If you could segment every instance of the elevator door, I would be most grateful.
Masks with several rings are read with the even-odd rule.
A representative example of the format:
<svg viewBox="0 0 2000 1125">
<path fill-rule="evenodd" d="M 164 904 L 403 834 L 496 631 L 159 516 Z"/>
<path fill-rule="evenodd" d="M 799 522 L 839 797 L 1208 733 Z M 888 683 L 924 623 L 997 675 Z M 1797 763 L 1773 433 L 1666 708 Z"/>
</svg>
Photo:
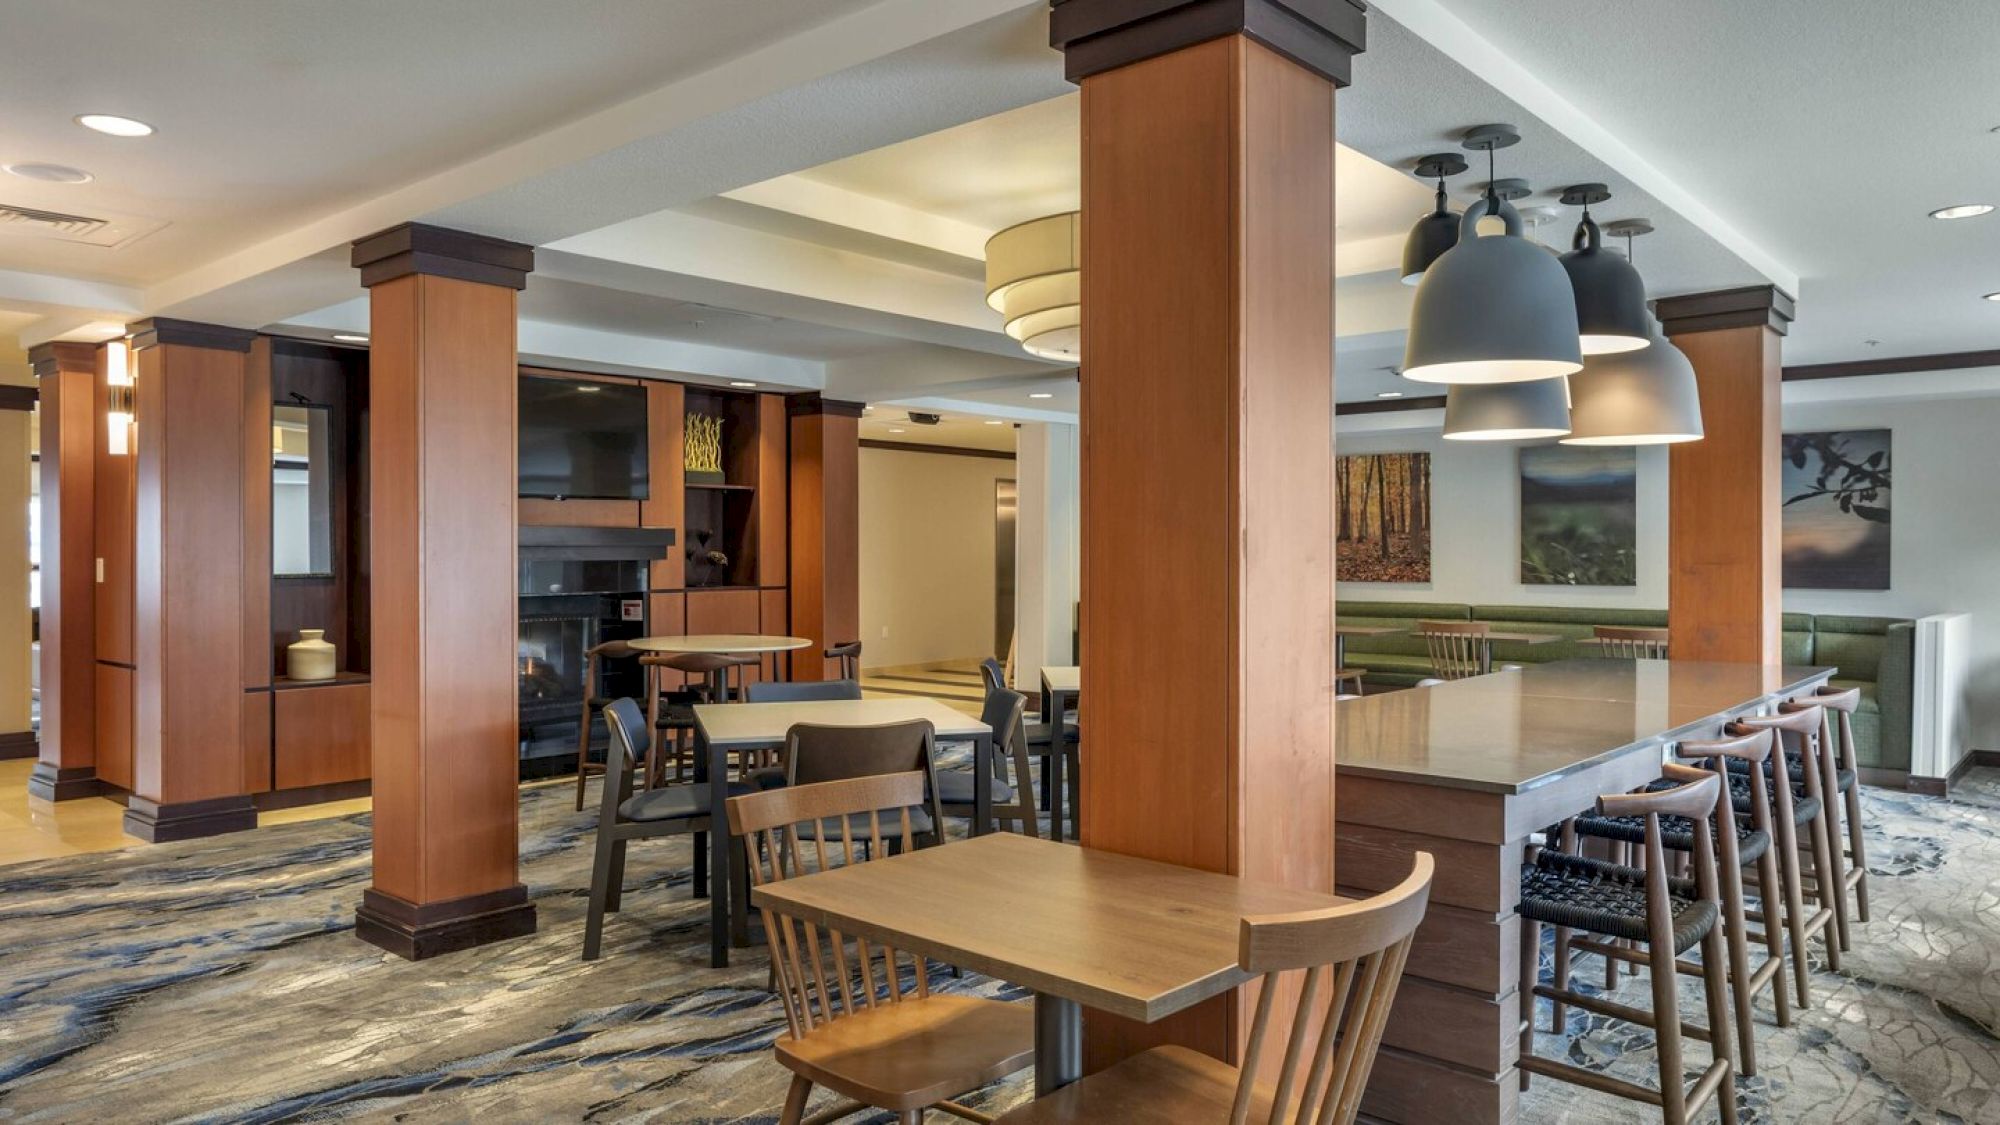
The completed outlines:
<svg viewBox="0 0 2000 1125">
<path fill-rule="evenodd" d="M 1017 510 L 1017 485 L 1014 479 L 995 480 L 994 509 L 995 513 L 996 575 L 995 606 L 995 656 L 1004 663 L 1008 660 L 1015 627 L 1015 553 Z"/>
</svg>

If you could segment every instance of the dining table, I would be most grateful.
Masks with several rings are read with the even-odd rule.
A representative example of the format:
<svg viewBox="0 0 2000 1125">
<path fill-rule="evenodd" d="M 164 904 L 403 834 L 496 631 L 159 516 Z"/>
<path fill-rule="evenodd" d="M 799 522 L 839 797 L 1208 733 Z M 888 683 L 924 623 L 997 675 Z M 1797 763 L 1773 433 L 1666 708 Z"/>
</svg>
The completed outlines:
<svg viewBox="0 0 2000 1125">
<path fill-rule="evenodd" d="M 994 834 L 760 885 L 750 896 L 756 906 L 1014 984 L 1033 993 L 1035 1092 L 1044 1095 L 1081 1078 L 1084 1008 L 1150 1024 L 1236 987 L 1252 978 L 1237 962 L 1242 917 L 1323 909 L 1349 901 L 1336 895 L 1254 882 L 1242 878 L 1011 833 Z"/>
<path fill-rule="evenodd" d="M 1389 626 L 1377 626 L 1345 625 L 1336 623 L 1335 632 L 1335 666 L 1337 670 L 1346 670 L 1346 641 L 1349 636 L 1372 637 L 1406 633 L 1407 629 Z"/>
<path fill-rule="evenodd" d="M 661 654 L 701 654 L 731 656 L 758 656 L 760 675 L 764 669 L 763 660 L 768 655 L 771 659 L 770 678 L 779 679 L 777 665 L 779 655 L 811 646 L 814 642 L 808 638 L 783 635 L 743 634 L 693 634 L 677 636 L 653 636 L 637 638 L 626 642 L 630 647 L 641 652 Z M 721 699 L 721 674 L 720 670 L 710 674 L 711 698 Z"/>
<path fill-rule="evenodd" d="M 1834 675 L 1834 668 L 1689 661 L 1585 658 L 1544 663 L 1412 690 L 1381 693 L 1340 702 L 1336 711 L 1336 891 L 1357 898 L 1392 888 L 1407 872 L 1415 851 L 1432 853 L 1438 871 L 1361 1109 L 1381 1121 L 1500 1125 L 1518 1120 L 1520 1023 L 1532 1002 L 1519 990 L 1523 952 L 1518 914 L 1522 865 L 1531 834 L 1593 807 L 1599 795 L 1623 793 L 1657 779 L 1668 748 L 1679 739 L 1712 736 L 1734 717 L 1772 711 L 1778 702 L 1811 691 Z"/>
<path fill-rule="evenodd" d="M 1068 736 L 1067 714 L 1076 707 L 1081 687 L 1080 666 L 1044 666 L 1041 670 L 1041 720 L 1050 731 L 1050 751 L 1047 757 L 1042 784 L 1051 814 L 1051 837 L 1059 842 L 1065 839 L 1066 831 L 1062 808 L 1066 792 L 1064 743 Z"/>
<path fill-rule="evenodd" d="M 887 698 L 758 703 L 706 703 L 694 705 L 697 784 L 727 778 L 729 756 L 746 751 L 780 749 L 794 724 L 865 726 L 921 720 L 929 721 L 940 741 L 971 741 L 974 747 L 974 815 L 970 831 L 977 836 L 992 829 L 993 731 L 987 724 L 932 697 Z M 709 877 L 712 966 L 727 967 L 731 945 L 749 945 L 749 920 L 741 892 L 746 872 L 732 872 L 733 854 L 727 829 L 699 834 L 694 847 L 704 849 Z M 726 823 L 727 784 L 709 784 L 710 824 L 719 828 Z"/>
</svg>

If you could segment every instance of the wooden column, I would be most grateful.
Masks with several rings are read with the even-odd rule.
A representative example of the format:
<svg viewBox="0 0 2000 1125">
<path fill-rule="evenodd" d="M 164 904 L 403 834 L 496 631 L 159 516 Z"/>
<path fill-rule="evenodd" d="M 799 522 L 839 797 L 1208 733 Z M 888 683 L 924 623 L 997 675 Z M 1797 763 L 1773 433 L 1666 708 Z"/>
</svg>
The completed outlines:
<svg viewBox="0 0 2000 1125">
<path fill-rule="evenodd" d="M 816 395 L 801 395 L 789 401 L 790 429 L 790 634 L 812 639 L 814 645 L 792 656 L 792 676 L 800 680 L 838 679 L 838 664 L 819 656 L 827 646 L 859 639 L 858 436 L 859 404 L 825 400 Z"/>
<path fill-rule="evenodd" d="M 416 959 L 534 932 L 535 912 L 518 877 L 518 714 L 516 668 L 517 295 L 534 263 L 532 247 L 408 223 L 357 241 L 351 258 L 370 294 L 372 755 L 374 880 L 357 911 L 356 936 L 407 958 Z"/>
<path fill-rule="evenodd" d="M 95 771 L 94 644 L 94 460 L 98 438 L 94 405 L 98 345 L 58 341 L 33 348 L 29 356 L 40 386 L 41 562 L 40 670 L 42 703 L 39 755 L 28 784 L 30 794 L 49 801 L 95 795 L 100 790 Z"/>
<path fill-rule="evenodd" d="M 1054 6 L 1050 33 L 1082 87 L 1083 353 L 1081 377 L 1083 844 L 1278 884 L 1329 891 L 1334 888 L 1333 259 L 1334 94 L 1363 38 L 1363 11 L 1349 2 L 1124 3 L 1117 0 L 1067 0 Z M 1233 1061 L 1247 1032 L 1249 994 L 1231 994 L 1149 1027 L 1086 1013 L 1086 1064 L 1091 1070 L 1153 1043 L 1175 1041 Z"/>
<path fill-rule="evenodd" d="M 126 832 L 157 843 L 256 827 L 242 760 L 243 600 L 243 474 L 244 376 L 253 331 L 158 318 L 131 325 L 136 364 L 134 544 L 132 791 L 124 821 Z"/>
<path fill-rule="evenodd" d="M 1688 355 L 1698 378 L 1705 436 L 1701 441 L 1674 445 L 1670 454 L 1669 628 L 1671 653 L 1678 659 L 1781 664 L 1781 591 L 1780 436 L 1781 341 L 1793 316 L 1793 298 L 1771 286 L 1761 286 L 1658 300 L 1655 307 L 1665 334 Z"/>
</svg>

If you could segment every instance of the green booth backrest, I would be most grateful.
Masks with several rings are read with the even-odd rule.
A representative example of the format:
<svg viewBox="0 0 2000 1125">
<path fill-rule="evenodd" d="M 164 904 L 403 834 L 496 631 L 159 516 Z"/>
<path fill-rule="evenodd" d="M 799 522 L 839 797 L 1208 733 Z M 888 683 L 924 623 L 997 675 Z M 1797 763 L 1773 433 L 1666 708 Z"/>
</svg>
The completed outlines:
<svg viewBox="0 0 2000 1125">
<path fill-rule="evenodd" d="M 1469 619 L 1470 607 L 1463 603 L 1394 602 L 1381 601 L 1338 601 L 1336 607 L 1338 622 L 1347 625 L 1411 630 L 1422 620 L 1447 620 L 1460 621 Z M 1347 639 L 1346 647 L 1351 656 L 1366 654 L 1383 654 L 1428 658 L 1428 646 L 1422 638 L 1403 632 L 1382 636 L 1356 636 Z"/>
<path fill-rule="evenodd" d="M 1809 614 L 1784 613 L 1781 622 L 1781 659 L 1788 664 L 1804 665 L 1813 663 L 1814 646 L 1813 641 L 1814 618 Z"/>
</svg>

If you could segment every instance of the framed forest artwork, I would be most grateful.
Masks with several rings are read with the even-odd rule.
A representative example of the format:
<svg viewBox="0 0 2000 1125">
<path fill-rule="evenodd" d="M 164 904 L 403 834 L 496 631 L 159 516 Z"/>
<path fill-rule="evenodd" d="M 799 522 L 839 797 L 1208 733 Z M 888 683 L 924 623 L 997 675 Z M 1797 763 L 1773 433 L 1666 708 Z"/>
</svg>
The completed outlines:
<svg viewBox="0 0 2000 1125">
<path fill-rule="evenodd" d="M 1431 579 L 1430 458 L 1429 452 L 1341 455 L 1336 461 L 1336 543 L 1337 579 L 1342 581 L 1427 583 Z"/>
<path fill-rule="evenodd" d="M 1553 445 L 1523 448 L 1519 451 L 1521 583 L 1612 587 L 1636 585 L 1636 453 L 1633 448 Z"/>
<path fill-rule="evenodd" d="M 1891 432 L 1885 429 L 1790 433 L 1782 436 L 1782 584 L 1788 588 L 1887 590 L 1891 585 Z"/>
</svg>

